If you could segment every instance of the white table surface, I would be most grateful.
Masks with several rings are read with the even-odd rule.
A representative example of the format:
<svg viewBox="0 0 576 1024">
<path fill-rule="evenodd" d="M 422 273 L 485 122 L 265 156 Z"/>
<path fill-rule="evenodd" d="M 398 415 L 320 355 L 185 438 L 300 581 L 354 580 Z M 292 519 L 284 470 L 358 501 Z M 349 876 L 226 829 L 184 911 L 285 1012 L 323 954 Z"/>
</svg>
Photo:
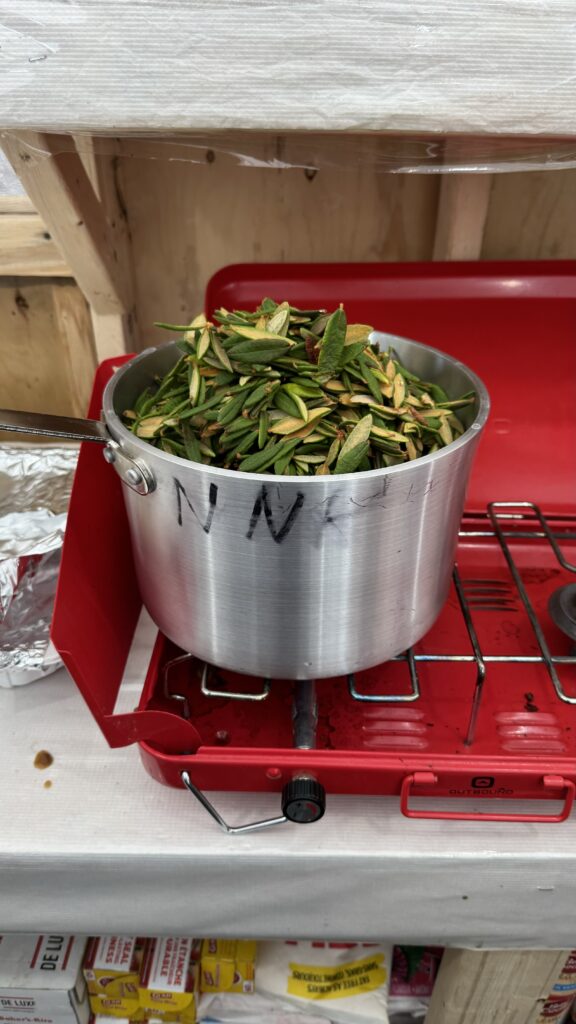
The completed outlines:
<svg viewBox="0 0 576 1024">
<path fill-rule="evenodd" d="M 2 930 L 187 934 L 279 938 L 386 939 L 455 945 L 571 948 L 576 938 L 576 817 L 561 825 L 470 823 L 407 820 L 401 816 L 397 799 L 330 796 L 325 819 L 309 826 L 289 824 L 251 835 L 226 837 L 187 792 L 163 787 L 145 774 L 136 748 L 109 749 L 69 675 L 64 671 L 20 689 L 0 691 L 0 918 Z M 219 793 L 212 797 L 227 820 L 236 823 L 277 815 L 279 802 L 267 795 Z M 149 649 L 150 629 L 143 623 L 129 661 L 119 705 L 134 707 Z M 55 760 L 45 771 L 33 766 L 37 751 L 48 750 Z"/>
</svg>

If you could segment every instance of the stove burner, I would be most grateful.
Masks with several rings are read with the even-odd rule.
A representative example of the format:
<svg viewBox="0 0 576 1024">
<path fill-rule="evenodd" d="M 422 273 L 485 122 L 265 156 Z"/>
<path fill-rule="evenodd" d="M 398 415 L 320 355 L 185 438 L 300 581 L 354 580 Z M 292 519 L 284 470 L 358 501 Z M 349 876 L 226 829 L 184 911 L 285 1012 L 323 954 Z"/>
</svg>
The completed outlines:
<svg viewBox="0 0 576 1024">
<path fill-rule="evenodd" d="M 576 584 L 569 584 L 554 591 L 549 600 L 548 606 L 548 610 L 551 617 L 560 630 L 573 640 L 576 641 Z"/>
</svg>

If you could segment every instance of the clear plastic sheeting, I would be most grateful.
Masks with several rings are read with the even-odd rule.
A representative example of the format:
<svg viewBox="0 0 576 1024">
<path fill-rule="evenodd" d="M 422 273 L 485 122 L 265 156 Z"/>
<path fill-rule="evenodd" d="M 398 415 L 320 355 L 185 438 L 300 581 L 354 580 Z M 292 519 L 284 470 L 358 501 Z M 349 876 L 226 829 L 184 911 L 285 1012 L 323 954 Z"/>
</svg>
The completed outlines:
<svg viewBox="0 0 576 1024">
<path fill-rule="evenodd" d="M 185 133 L 195 137 L 183 158 L 194 159 L 194 147 L 220 146 L 218 133 L 245 132 L 243 139 L 224 148 L 238 162 L 261 167 L 258 141 L 249 133 L 348 133 L 339 148 L 316 137 L 312 150 L 304 140 L 301 162 L 279 156 L 277 166 L 321 166 L 323 158 L 345 165 L 380 159 L 383 170 L 482 170 L 575 165 L 573 98 L 576 73 L 576 15 L 571 0 L 419 0 L 226 0 L 124 0 L 22 0 L 16 5 L 0 0 L 0 44 L 2 48 L 0 127 L 77 134 L 82 132 L 114 136 Z M 452 155 L 438 144 L 438 136 L 458 136 Z M 383 155 L 372 133 L 389 134 Z M 484 145 L 465 137 L 482 136 Z"/>
<path fill-rule="evenodd" d="M 0 151 L 0 197 L 9 196 L 16 196 L 24 194 L 24 190 L 18 178 L 5 157 Z"/>
<path fill-rule="evenodd" d="M 303 171 L 312 178 L 319 170 L 336 169 L 346 172 L 360 166 L 376 172 L 412 174 L 470 173 L 566 169 L 576 166 L 576 138 L 528 137 L 401 135 L 390 133 L 361 133 L 307 132 L 284 133 L 235 131 L 158 136 L 132 134 L 118 139 L 102 135 L 37 133 L 21 131 L 0 132 L 0 144 L 16 139 L 29 167 L 62 154 L 78 152 L 87 163 L 100 156 L 128 159 L 184 163 L 202 165 L 215 163 L 246 168 Z"/>
<path fill-rule="evenodd" d="M 76 448 L 33 448 L 26 446 L 3 446 L 0 450 L 0 687 L 11 687 L 33 681 L 52 672 L 62 664 L 50 641 L 49 634 L 66 521 L 66 512 L 77 456 Z"/>
</svg>

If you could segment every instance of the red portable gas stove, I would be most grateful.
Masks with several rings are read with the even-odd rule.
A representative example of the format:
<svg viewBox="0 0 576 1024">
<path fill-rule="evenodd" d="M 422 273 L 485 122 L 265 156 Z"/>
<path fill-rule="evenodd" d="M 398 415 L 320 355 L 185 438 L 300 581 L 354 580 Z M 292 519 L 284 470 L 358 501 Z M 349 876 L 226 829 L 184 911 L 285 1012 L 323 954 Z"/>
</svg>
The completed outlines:
<svg viewBox="0 0 576 1024">
<path fill-rule="evenodd" d="M 451 595 L 433 630 L 405 656 L 352 677 L 322 680 L 316 684 L 255 680 L 204 666 L 159 634 L 136 711 L 118 714 L 114 710 L 141 603 L 136 584 L 120 482 L 96 446 L 83 445 L 72 497 L 53 630 L 54 641 L 111 747 L 138 742 L 145 767 L 161 783 L 188 787 L 226 831 L 244 831 L 285 820 L 316 821 L 324 811 L 324 793 L 399 794 L 401 811 L 410 817 L 562 822 L 571 812 L 576 784 L 576 494 L 576 263 L 243 266 L 228 268 L 211 279 L 205 307 L 253 308 L 266 293 L 306 308 L 344 303 L 350 318 L 433 345 L 463 360 L 484 379 L 492 398 L 492 412 L 475 465 L 463 521 Z M 202 791 L 215 789 L 282 791 L 282 814 L 272 820 L 229 829 Z M 410 796 L 548 799 L 563 800 L 561 812 L 551 814 L 476 814 L 412 808 Z M 97 374 L 90 414 L 98 416 L 104 385 L 120 360 L 103 363 Z"/>
</svg>

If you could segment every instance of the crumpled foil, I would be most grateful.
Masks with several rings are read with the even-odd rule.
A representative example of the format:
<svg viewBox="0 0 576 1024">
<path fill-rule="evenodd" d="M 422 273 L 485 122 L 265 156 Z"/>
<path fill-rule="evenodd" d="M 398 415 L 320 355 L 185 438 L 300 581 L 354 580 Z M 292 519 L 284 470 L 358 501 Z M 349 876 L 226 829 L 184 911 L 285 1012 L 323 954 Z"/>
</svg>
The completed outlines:
<svg viewBox="0 0 576 1024">
<path fill-rule="evenodd" d="M 78 453 L 77 447 L 69 445 L 33 447 L 26 444 L 0 447 L 0 687 L 11 687 L 30 682 L 49 674 L 61 666 L 61 661 L 50 640 L 49 634 L 66 521 L 66 515 Z"/>
</svg>

